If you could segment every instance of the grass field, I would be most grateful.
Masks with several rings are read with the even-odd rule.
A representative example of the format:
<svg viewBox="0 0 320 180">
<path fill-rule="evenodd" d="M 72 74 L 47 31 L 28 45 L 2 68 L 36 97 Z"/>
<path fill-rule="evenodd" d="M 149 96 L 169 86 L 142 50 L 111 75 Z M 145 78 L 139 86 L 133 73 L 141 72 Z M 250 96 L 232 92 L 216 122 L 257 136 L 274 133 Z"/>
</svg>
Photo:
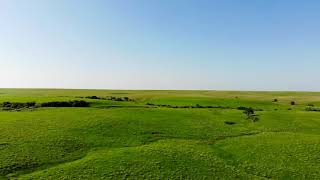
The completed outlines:
<svg viewBox="0 0 320 180">
<path fill-rule="evenodd" d="M 84 100 L 90 103 L 90 107 L 52 107 L 24 108 L 18 111 L 8 110 L 0 110 L 0 179 L 153 179 L 320 179 L 320 112 L 314 111 L 306 111 L 306 107 L 311 105 L 315 109 L 320 106 L 320 93 L 304 92 L 247 92 L 225 91 L 127 91 L 105 90 L 63 90 L 31 89 L 0 89 L 0 103 L 7 102 L 28 102 L 33 101 L 39 104 L 44 102 Z M 260 120 L 253 122 L 248 119 L 242 110 L 237 109 L 241 106 L 254 108 Z M 129 97 L 128 101 L 111 100 L 104 97 Z M 103 99 L 84 98 L 88 96 L 96 96 Z M 296 105 L 290 105 L 293 100 Z M 226 124 L 227 120 L 233 124 Z"/>
</svg>

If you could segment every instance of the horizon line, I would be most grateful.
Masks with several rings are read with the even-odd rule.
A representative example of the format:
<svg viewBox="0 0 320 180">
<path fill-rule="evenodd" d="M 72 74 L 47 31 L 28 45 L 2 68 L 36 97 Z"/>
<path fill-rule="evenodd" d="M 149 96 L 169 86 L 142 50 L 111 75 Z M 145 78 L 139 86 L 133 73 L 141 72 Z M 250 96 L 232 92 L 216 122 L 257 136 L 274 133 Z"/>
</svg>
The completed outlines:
<svg viewBox="0 0 320 180">
<path fill-rule="evenodd" d="M 234 89 L 147 89 L 149 88 L 143 89 L 122 89 L 94 88 L 52 88 L 32 87 L 21 87 L 23 88 L 0 87 L 0 90 L 6 89 L 11 90 L 9 89 L 24 90 L 22 89 L 31 90 L 91 90 L 104 91 L 102 90 L 109 91 L 208 91 L 235 92 L 301 92 L 316 93 L 320 93 L 320 91 L 315 91 L 301 90 L 303 91 L 295 90 L 260 90 L 244 89 L 240 90 Z"/>
</svg>

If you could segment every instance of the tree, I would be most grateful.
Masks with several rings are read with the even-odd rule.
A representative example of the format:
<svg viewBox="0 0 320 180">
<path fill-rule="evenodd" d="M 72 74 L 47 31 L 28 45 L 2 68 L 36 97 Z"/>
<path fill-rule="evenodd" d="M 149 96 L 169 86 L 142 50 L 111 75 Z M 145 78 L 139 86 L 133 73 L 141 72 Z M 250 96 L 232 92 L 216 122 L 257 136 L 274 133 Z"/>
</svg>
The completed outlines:
<svg viewBox="0 0 320 180">
<path fill-rule="evenodd" d="M 248 118 L 254 114 L 254 109 L 250 107 L 251 108 L 246 108 L 243 113 L 247 116 L 248 119 L 250 119 Z"/>
<path fill-rule="evenodd" d="M 259 120 L 258 115 L 255 114 L 254 109 L 250 107 L 251 108 L 246 108 L 243 113 L 248 117 L 246 118 L 252 120 L 252 122 L 255 122 Z"/>
</svg>

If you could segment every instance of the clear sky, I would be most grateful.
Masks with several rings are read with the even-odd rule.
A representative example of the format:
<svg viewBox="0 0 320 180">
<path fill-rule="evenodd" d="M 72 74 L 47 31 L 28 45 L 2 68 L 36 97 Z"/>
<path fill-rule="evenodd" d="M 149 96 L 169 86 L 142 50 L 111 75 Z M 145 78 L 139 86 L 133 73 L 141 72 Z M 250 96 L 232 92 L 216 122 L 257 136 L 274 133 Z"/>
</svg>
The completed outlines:
<svg viewBox="0 0 320 180">
<path fill-rule="evenodd" d="M 320 91 L 320 0 L 315 0 L 0 0 L 0 87 L 29 88 L 74 88 L 119 89 L 184 89 L 247 90 L 285 90 Z"/>
</svg>

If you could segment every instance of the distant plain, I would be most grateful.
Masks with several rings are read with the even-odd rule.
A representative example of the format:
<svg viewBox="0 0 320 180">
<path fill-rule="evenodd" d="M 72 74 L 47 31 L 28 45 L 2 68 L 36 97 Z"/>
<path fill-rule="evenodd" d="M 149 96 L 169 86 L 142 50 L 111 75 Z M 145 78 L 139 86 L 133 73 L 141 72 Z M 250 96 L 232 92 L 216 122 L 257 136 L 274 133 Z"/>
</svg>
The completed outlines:
<svg viewBox="0 0 320 180">
<path fill-rule="evenodd" d="M 231 91 L 179 91 L 141 90 L 137 91 L 129 90 L 73 90 L 51 89 L 0 89 L 0 105 L 6 102 L 15 103 L 35 102 L 37 106 L 30 108 L 9 109 L 3 108 L 0 112 L 0 179 L 16 178 L 21 179 L 178 179 L 320 179 L 320 93 L 316 92 L 253 92 Z M 89 103 L 90 107 L 41 107 L 41 103 L 50 102 L 67 102 L 69 101 L 85 101 Z M 241 107 L 253 108 L 258 119 L 254 123 L 245 115 Z"/>
</svg>

